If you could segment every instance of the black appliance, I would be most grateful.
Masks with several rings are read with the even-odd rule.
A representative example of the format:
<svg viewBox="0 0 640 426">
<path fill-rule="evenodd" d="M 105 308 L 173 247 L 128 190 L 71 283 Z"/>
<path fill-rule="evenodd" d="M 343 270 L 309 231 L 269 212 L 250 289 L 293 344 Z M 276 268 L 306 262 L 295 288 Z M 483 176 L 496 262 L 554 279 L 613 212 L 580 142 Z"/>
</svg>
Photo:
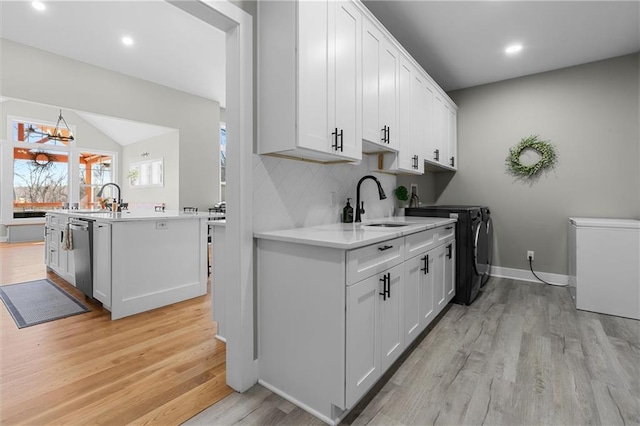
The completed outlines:
<svg viewBox="0 0 640 426">
<path fill-rule="evenodd" d="M 481 206 L 450 205 L 440 205 L 405 209 L 405 216 L 440 217 L 451 217 L 457 219 L 455 236 L 456 240 L 456 294 L 453 300 L 455 303 L 468 305 L 472 303 L 478 295 L 484 278 L 488 279 L 489 269 L 489 249 L 486 225 L 483 219 Z M 489 218 L 489 209 L 485 207 Z"/>
<path fill-rule="evenodd" d="M 493 223 L 490 210 L 487 206 L 481 207 L 482 220 L 484 224 L 486 238 L 483 238 L 482 242 L 478 244 L 482 252 L 481 262 L 486 265 L 486 271 L 482 278 L 481 285 L 484 286 L 490 277 L 493 255 Z"/>
</svg>

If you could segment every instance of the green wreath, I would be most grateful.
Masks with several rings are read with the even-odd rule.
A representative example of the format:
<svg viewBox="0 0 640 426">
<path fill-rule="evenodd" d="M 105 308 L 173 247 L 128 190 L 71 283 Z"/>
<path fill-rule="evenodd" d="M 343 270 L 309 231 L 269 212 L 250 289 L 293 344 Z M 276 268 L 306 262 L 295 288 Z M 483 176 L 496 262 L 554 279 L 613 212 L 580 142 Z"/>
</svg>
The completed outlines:
<svg viewBox="0 0 640 426">
<path fill-rule="evenodd" d="M 531 178 L 535 176 L 540 172 L 554 167 L 557 161 L 557 157 L 553 145 L 548 141 L 539 140 L 538 136 L 534 135 L 522 139 L 519 144 L 514 147 L 509 149 L 509 154 L 506 159 L 506 163 L 508 172 L 516 176 L 526 178 Z M 523 165 L 520 160 L 522 152 L 528 149 L 536 151 L 541 157 L 539 161 L 531 165 Z"/>
</svg>

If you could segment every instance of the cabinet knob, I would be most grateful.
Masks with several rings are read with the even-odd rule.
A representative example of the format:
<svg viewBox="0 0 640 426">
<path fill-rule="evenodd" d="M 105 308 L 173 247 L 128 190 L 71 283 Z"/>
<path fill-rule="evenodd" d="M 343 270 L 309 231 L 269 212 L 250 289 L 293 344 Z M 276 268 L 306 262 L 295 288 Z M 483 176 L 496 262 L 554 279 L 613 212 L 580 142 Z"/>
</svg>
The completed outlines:
<svg viewBox="0 0 640 426">
<path fill-rule="evenodd" d="M 455 167 L 455 157 L 452 156 L 450 159 L 450 163 L 451 167 Z"/>
<path fill-rule="evenodd" d="M 447 249 L 447 258 L 450 259 L 452 258 L 452 245 L 450 244 L 446 247 Z"/>
<path fill-rule="evenodd" d="M 434 152 L 434 159 L 435 161 L 439 161 L 439 149 L 436 149 Z"/>
</svg>

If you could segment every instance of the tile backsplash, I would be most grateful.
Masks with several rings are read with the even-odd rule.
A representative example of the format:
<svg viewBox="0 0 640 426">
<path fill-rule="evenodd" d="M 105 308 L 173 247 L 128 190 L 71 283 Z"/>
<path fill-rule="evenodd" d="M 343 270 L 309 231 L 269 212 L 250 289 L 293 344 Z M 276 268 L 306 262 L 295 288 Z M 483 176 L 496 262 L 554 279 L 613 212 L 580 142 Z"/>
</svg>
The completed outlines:
<svg viewBox="0 0 640 426">
<path fill-rule="evenodd" d="M 375 218 L 392 216 L 394 212 L 396 179 L 394 175 L 369 172 L 365 159 L 359 165 L 347 164 L 325 165 L 274 157 L 254 155 L 253 164 L 254 196 L 254 231 L 258 232 L 320 225 L 340 222 L 341 213 L 349 196 L 355 213 L 356 187 L 359 179 L 368 174 L 374 175 L 380 181 L 387 196 L 386 200 L 379 200 L 377 188 L 374 181 L 368 180 L 361 185 L 361 197 L 365 204 L 366 213 L 363 218 Z M 331 192 L 335 194 L 335 205 L 333 205 Z"/>
</svg>

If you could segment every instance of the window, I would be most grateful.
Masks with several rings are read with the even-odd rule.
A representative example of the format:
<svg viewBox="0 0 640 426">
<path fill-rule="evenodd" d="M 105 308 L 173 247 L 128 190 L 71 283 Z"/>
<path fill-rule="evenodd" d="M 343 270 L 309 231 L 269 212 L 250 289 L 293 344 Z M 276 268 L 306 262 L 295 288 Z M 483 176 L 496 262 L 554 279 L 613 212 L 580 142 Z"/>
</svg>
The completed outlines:
<svg viewBox="0 0 640 426">
<path fill-rule="evenodd" d="M 163 187 L 163 158 L 158 158 L 160 159 L 149 160 L 131 163 L 127 177 L 128 178 L 130 187 L 136 188 L 147 187 Z"/>
<path fill-rule="evenodd" d="M 113 181 L 113 155 L 108 155 L 97 153 L 81 152 L 79 156 L 79 202 L 80 208 L 100 208 L 100 204 L 96 195 L 101 187 L 105 184 Z"/>
<path fill-rule="evenodd" d="M 30 219 L 43 217 L 46 210 L 60 208 L 64 205 L 81 208 L 90 208 L 99 206 L 95 195 L 104 183 L 118 181 L 116 153 L 89 151 L 77 148 L 78 139 L 62 141 L 51 137 L 55 129 L 55 124 L 37 120 L 9 116 L 7 120 L 7 139 L 2 141 L 0 146 L 2 163 L 2 186 L 0 206 L 0 215 L 4 223 L 15 221 L 26 221 Z M 69 130 L 60 130 L 62 135 L 69 136 Z M 70 130 L 75 134 L 75 127 Z"/>
<path fill-rule="evenodd" d="M 45 210 L 61 207 L 63 202 L 68 202 L 68 184 L 69 168 L 68 153 L 64 152 L 38 149 L 31 149 L 21 147 L 13 149 L 13 218 L 27 218 L 43 216 Z"/>
<path fill-rule="evenodd" d="M 226 201 L 226 124 L 221 122 L 220 127 L 220 201 Z"/>
</svg>

